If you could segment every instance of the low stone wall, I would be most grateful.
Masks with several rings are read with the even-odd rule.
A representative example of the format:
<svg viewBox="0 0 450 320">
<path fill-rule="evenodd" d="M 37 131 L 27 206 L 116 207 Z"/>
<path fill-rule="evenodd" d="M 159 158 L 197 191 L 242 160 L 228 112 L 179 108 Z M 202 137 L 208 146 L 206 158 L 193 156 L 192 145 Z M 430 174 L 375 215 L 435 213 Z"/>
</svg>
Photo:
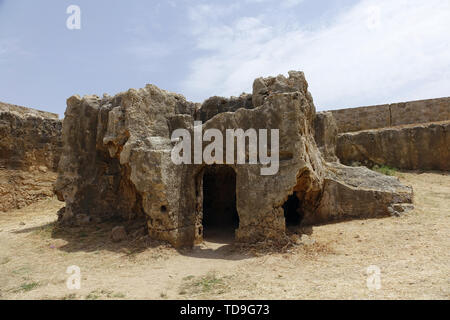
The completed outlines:
<svg viewBox="0 0 450 320">
<path fill-rule="evenodd" d="M 341 162 L 345 164 L 351 165 L 357 162 L 370 167 L 376 164 L 381 165 L 386 165 L 401 169 L 418 170 L 450 170 L 450 120 L 441 122 L 400 126 L 388 128 L 355 132 L 343 133 L 338 136 L 337 143 L 336 153 Z"/>
<path fill-rule="evenodd" d="M 376 105 L 378 106 L 363 107 L 344 109 L 330 111 L 335 118 L 339 133 L 347 132 L 351 132 L 386 127 L 390 127 L 390 110 L 389 105 Z"/>
<path fill-rule="evenodd" d="M 421 123 L 445 121 L 450 119 L 450 97 L 442 98 L 405 102 L 372 106 L 354 108 L 335 110 L 331 111 L 335 119 L 340 133 L 390 127 L 400 125 Z"/>
<path fill-rule="evenodd" d="M 50 113 L 4 103 L 0 103 L 0 211 L 6 211 L 23 207 L 36 201 L 49 197 L 53 195 L 53 184 L 56 179 L 56 172 L 60 156 L 61 142 L 61 131 L 62 123 L 57 114 Z"/>
</svg>

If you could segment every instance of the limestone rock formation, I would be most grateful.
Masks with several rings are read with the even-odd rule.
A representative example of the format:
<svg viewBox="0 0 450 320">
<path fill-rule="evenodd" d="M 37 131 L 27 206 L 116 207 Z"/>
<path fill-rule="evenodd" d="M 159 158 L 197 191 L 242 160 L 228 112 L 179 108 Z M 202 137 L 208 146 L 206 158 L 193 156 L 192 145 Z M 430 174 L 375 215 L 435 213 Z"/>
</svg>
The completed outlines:
<svg viewBox="0 0 450 320">
<path fill-rule="evenodd" d="M 411 204 L 413 191 L 411 187 L 402 185 L 396 177 L 381 175 L 365 167 L 350 167 L 335 163 L 328 163 L 329 169 L 324 181 L 323 193 L 319 204 L 314 214 L 305 216 L 304 223 L 313 224 L 356 218 L 371 218 L 391 215 L 391 207 L 396 205 Z"/>
<path fill-rule="evenodd" d="M 253 96 L 253 109 L 242 108 L 233 113 L 224 113 L 216 116 L 204 124 L 205 129 L 214 128 L 219 130 L 225 135 L 225 129 L 241 128 L 245 130 L 252 128 L 257 129 L 279 129 L 279 153 L 280 161 L 278 174 L 263 177 L 260 173 L 261 165 L 231 165 L 236 173 L 236 185 L 237 209 L 239 216 L 239 227 L 236 232 L 236 238 L 240 241 L 253 241 L 268 238 L 277 238 L 285 232 L 285 223 L 284 212 L 282 207 L 290 194 L 296 193 L 301 203 L 299 210 L 312 213 L 320 197 L 325 171 L 325 164 L 314 141 L 313 125 L 315 110 L 311 96 L 307 90 L 307 83 L 302 72 L 289 72 L 289 79 L 282 76 L 274 78 L 260 78 L 255 80 Z M 199 193 L 201 198 L 201 187 Z"/>
<path fill-rule="evenodd" d="M 21 208 L 36 201 L 53 196 L 53 185 L 56 179 L 56 170 L 59 160 L 61 144 L 61 122 L 56 114 L 36 110 L 4 103 L 0 103 L 0 211 L 6 211 Z"/>
<path fill-rule="evenodd" d="M 341 159 L 342 163 L 350 165 L 357 162 L 370 167 L 374 165 L 386 165 L 401 169 L 420 170 L 450 170 L 450 121 L 443 121 L 443 122 L 392 127 L 375 130 L 368 130 L 356 132 L 343 133 L 339 135 L 337 143 L 337 155 Z"/>
<path fill-rule="evenodd" d="M 288 78 L 281 76 L 255 79 L 253 93 L 230 99 L 215 97 L 208 99 L 201 105 L 186 101 L 183 96 L 165 91 L 151 85 L 139 90 L 131 89 L 114 97 L 74 96 L 68 99 L 62 137 L 64 146 L 59 166 L 56 190 L 59 199 L 66 202 L 66 209 L 60 212 L 61 223 L 75 223 L 77 215 L 83 215 L 103 219 L 118 217 L 129 219 L 144 218 L 151 238 L 170 241 L 174 246 L 188 246 L 200 241 L 213 224 L 224 224 L 235 229 L 235 240 L 253 242 L 269 238 L 280 239 L 285 234 L 287 215 L 296 215 L 298 223 L 314 223 L 341 218 L 386 215 L 388 208 L 397 203 L 411 203 L 412 190 L 399 184 L 397 180 L 369 171 L 326 162 L 314 140 L 316 111 L 303 72 L 290 71 Z M 264 164 L 238 164 L 234 161 L 222 163 L 175 164 L 170 157 L 176 141 L 170 140 L 174 130 L 183 128 L 192 134 L 196 129 L 194 121 L 204 121 L 200 130 L 215 129 L 226 136 L 226 129 L 279 129 L 279 171 L 273 175 L 261 175 L 261 169 L 266 168 Z M 332 159 L 333 141 L 324 131 L 323 136 L 329 146 L 324 153 L 327 159 Z M 249 158 L 249 148 L 247 143 L 245 157 Z M 361 182 L 355 177 L 362 173 Z M 273 144 L 269 138 L 269 151 Z"/>
<path fill-rule="evenodd" d="M 202 104 L 198 112 L 199 113 L 197 119 L 205 122 L 220 113 L 227 112 L 234 112 L 240 108 L 253 109 L 252 95 L 243 93 L 240 97 L 232 97 L 228 99 L 223 97 L 219 97 L 215 96 L 208 99 Z"/>
<path fill-rule="evenodd" d="M 320 112 L 316 114 L 314 123 L 314 127 L 315 141 L 325 160 L 329 162 L 337 162 L 339 161 L 336 155 L 336 149 L 338 133 L 338 128 L 334 117 L 331 112 Z"/>
<path fill-rule="evenodd" d="M 0 212 L 6 212 L 10 210 L 23 208 L 35 202 L 49 198 L 54 196 L 53 187 L 57 177 L 57 173 L 50 171 L 41 171 L 37 168 L 32 168 L 34 169 L 26 171 L 20 170 L 0 169 Z"/>
<path fill-rule="evenodd" d="M 4 103 L 0 103 L 0 135 L 2 138 L 0 141 L 0 168 L 27 170 L 32 166 L 37 167 L 44 166 L 55 172 L 58 165 L 59 159 L 59 149 L 61 146 L 60 133 L 61 135 L 61 122 L 56 114 L 36 110 Z"/>
</svg>

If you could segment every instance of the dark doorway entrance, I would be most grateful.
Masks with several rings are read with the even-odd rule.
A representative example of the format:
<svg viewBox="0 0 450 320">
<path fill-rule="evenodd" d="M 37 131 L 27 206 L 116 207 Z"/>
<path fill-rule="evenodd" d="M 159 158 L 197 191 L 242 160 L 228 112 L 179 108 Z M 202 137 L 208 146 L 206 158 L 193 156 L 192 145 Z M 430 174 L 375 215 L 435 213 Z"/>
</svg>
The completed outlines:
<svg viewBox="0 0 450 320">
<path fill-rule="evenodd" d="M 296 192 L 293 193 L 293 194 L 289 196 L 287 200 L 283 205 L 284 214 L 286 225 L 286 227 L 297 226 L 301 225 L 300 224 L 302 219 L 302 215 L 300 207 L 300 201 L 297 196 Z"/>
<path fill-rule="evenodd" d="M 205 168 L 203 176 L 203 234 L 204 238 L 219 236 L 234 236 L 234 231 L 239 227 L 239 219 L 236 207 L 236 174 L 232 167 L 225 165 L 212 165 Z"/>
</svg>

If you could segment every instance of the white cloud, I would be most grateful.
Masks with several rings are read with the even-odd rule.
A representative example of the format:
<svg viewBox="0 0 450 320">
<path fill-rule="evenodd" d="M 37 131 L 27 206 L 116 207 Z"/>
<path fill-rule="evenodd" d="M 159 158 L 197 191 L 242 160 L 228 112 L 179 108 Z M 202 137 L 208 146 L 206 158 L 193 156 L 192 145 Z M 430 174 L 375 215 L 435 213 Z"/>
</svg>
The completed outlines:
<svg viewBox="0 0 450 320">
<path fill-rule="evenodd" d="M 129 53 L 137 58 L 146 60 L 160 58 L 170 54 L 172 48 L 160 42 L 151 41 L 147 41 L 143 44 L 131 45 L 125 48 L 124 47 L 125 52 Z"/>
<path fill-rule="evenodd" d="M 298 5 L 304 1 L 302 0 L 280 0 L 275 2 L 282 7 L 290 8 Z M 269 0 L 246 0 L 243 2 L 250 3 L 266 3 L 271 1 Z"/>
<path fill-rule="evenodd" d="M 450 30 L 450 2 L 437 0 L 424 1 L 416 0 L 380 1 L 366 0 L 359 3 L 348 11 L 342 12 L 326 25 L 310 30 L 297 26 L 266 25 L 267 15 L 229 18 L 222 24 L 220 18 L 198 15 L 192 21 L 197 47 L 208 51 L 204 56 L 197 59 L 191 65 L 192 70 L 184 83 L 184 91 L 189 98 L 198 100 L 210 95 L 237 95 L 243 91 L 251 91 L 252 80 L 259 76 L 286 74 L 288 70 L 304 70 L 310 84 L 310 88 L 319 109 L 362 105 L 450 95 L 450 43 L 448 34 Z M 209 6 L 207 12 L 219 14 L 213 6 Z"/>
<path fill-rule="evenodd" d="M 289 8 L 294 7 L 298 5 L 302 2 L 304 1 L 302 0 L 283 0 L 285 1 L 281 1 L 281 4 L 286 7 Z"/>
<path fill-rule="evenodd" d="M 10 60 L 19 57 L 27 57 L 32 56 L 31 52 L 28 51 L 22 48 L 21 44 L 19 39 L 15 38 L 2 38 L 4 39 L 0 39 L 0 63 L 6 63 Z"/>
</svg>

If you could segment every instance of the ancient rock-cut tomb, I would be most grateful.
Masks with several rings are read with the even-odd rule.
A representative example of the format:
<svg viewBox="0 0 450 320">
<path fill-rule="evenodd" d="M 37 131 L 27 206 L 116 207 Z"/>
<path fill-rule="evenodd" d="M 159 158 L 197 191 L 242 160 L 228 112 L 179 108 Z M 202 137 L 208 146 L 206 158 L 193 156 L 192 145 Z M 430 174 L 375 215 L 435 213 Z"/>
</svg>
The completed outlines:
<svg viewBox="0 0 450 320">
<path fill-rule="evenodd" d="M 412 189 L 399 183 L 397 178 L 384 176 L 362 167 L 355 168 L 341 165 L 334 154 L 337 131 L 336 123 L 325 115 L 318 118 L 303 72 L 290 71 L 288 78 L 281 76 L 255 79 L 252 93 L 230 98 L 213 97 L 200 104 L 189 102 L 183 96 L 165 91 L 151 85 L 139 90 L 131 89 L 113 97 L 75 96 L 68 98 L 62 133 L 63 149 L 59 165 L 56 192 L 60 200 L 65 201 L 66 207 L 60 213 L 60 223 L 71 224 L 81 220 L 96 220 L 118 217 L 126 219 L 145 218 L 149 235 L 154 239 L 167 240 L 175 246 L 191 246 L 216 227 L 233 231 L 237 241 L 252 242 L 270 238 L 276 240 L 285 236 L 286 225 L 314 224 L 350 218 L 374 217 L 392 214 L 395 209 L 412 202 Z M 279 129 L 279 169 L 276 175 L 260 175 L 262 164 L 239 164 L 234 163 L 214 164 L 174 164 L 170 157 L 174 144 L 170 137 L 174 130 L 182 128 L 194 132 L 194 121 L 203 121 L 202 130 L 217 129 L 225 136 L 226 129 Z M 320 139 L 320 151 L 314 139 Z"/>
</svg>

